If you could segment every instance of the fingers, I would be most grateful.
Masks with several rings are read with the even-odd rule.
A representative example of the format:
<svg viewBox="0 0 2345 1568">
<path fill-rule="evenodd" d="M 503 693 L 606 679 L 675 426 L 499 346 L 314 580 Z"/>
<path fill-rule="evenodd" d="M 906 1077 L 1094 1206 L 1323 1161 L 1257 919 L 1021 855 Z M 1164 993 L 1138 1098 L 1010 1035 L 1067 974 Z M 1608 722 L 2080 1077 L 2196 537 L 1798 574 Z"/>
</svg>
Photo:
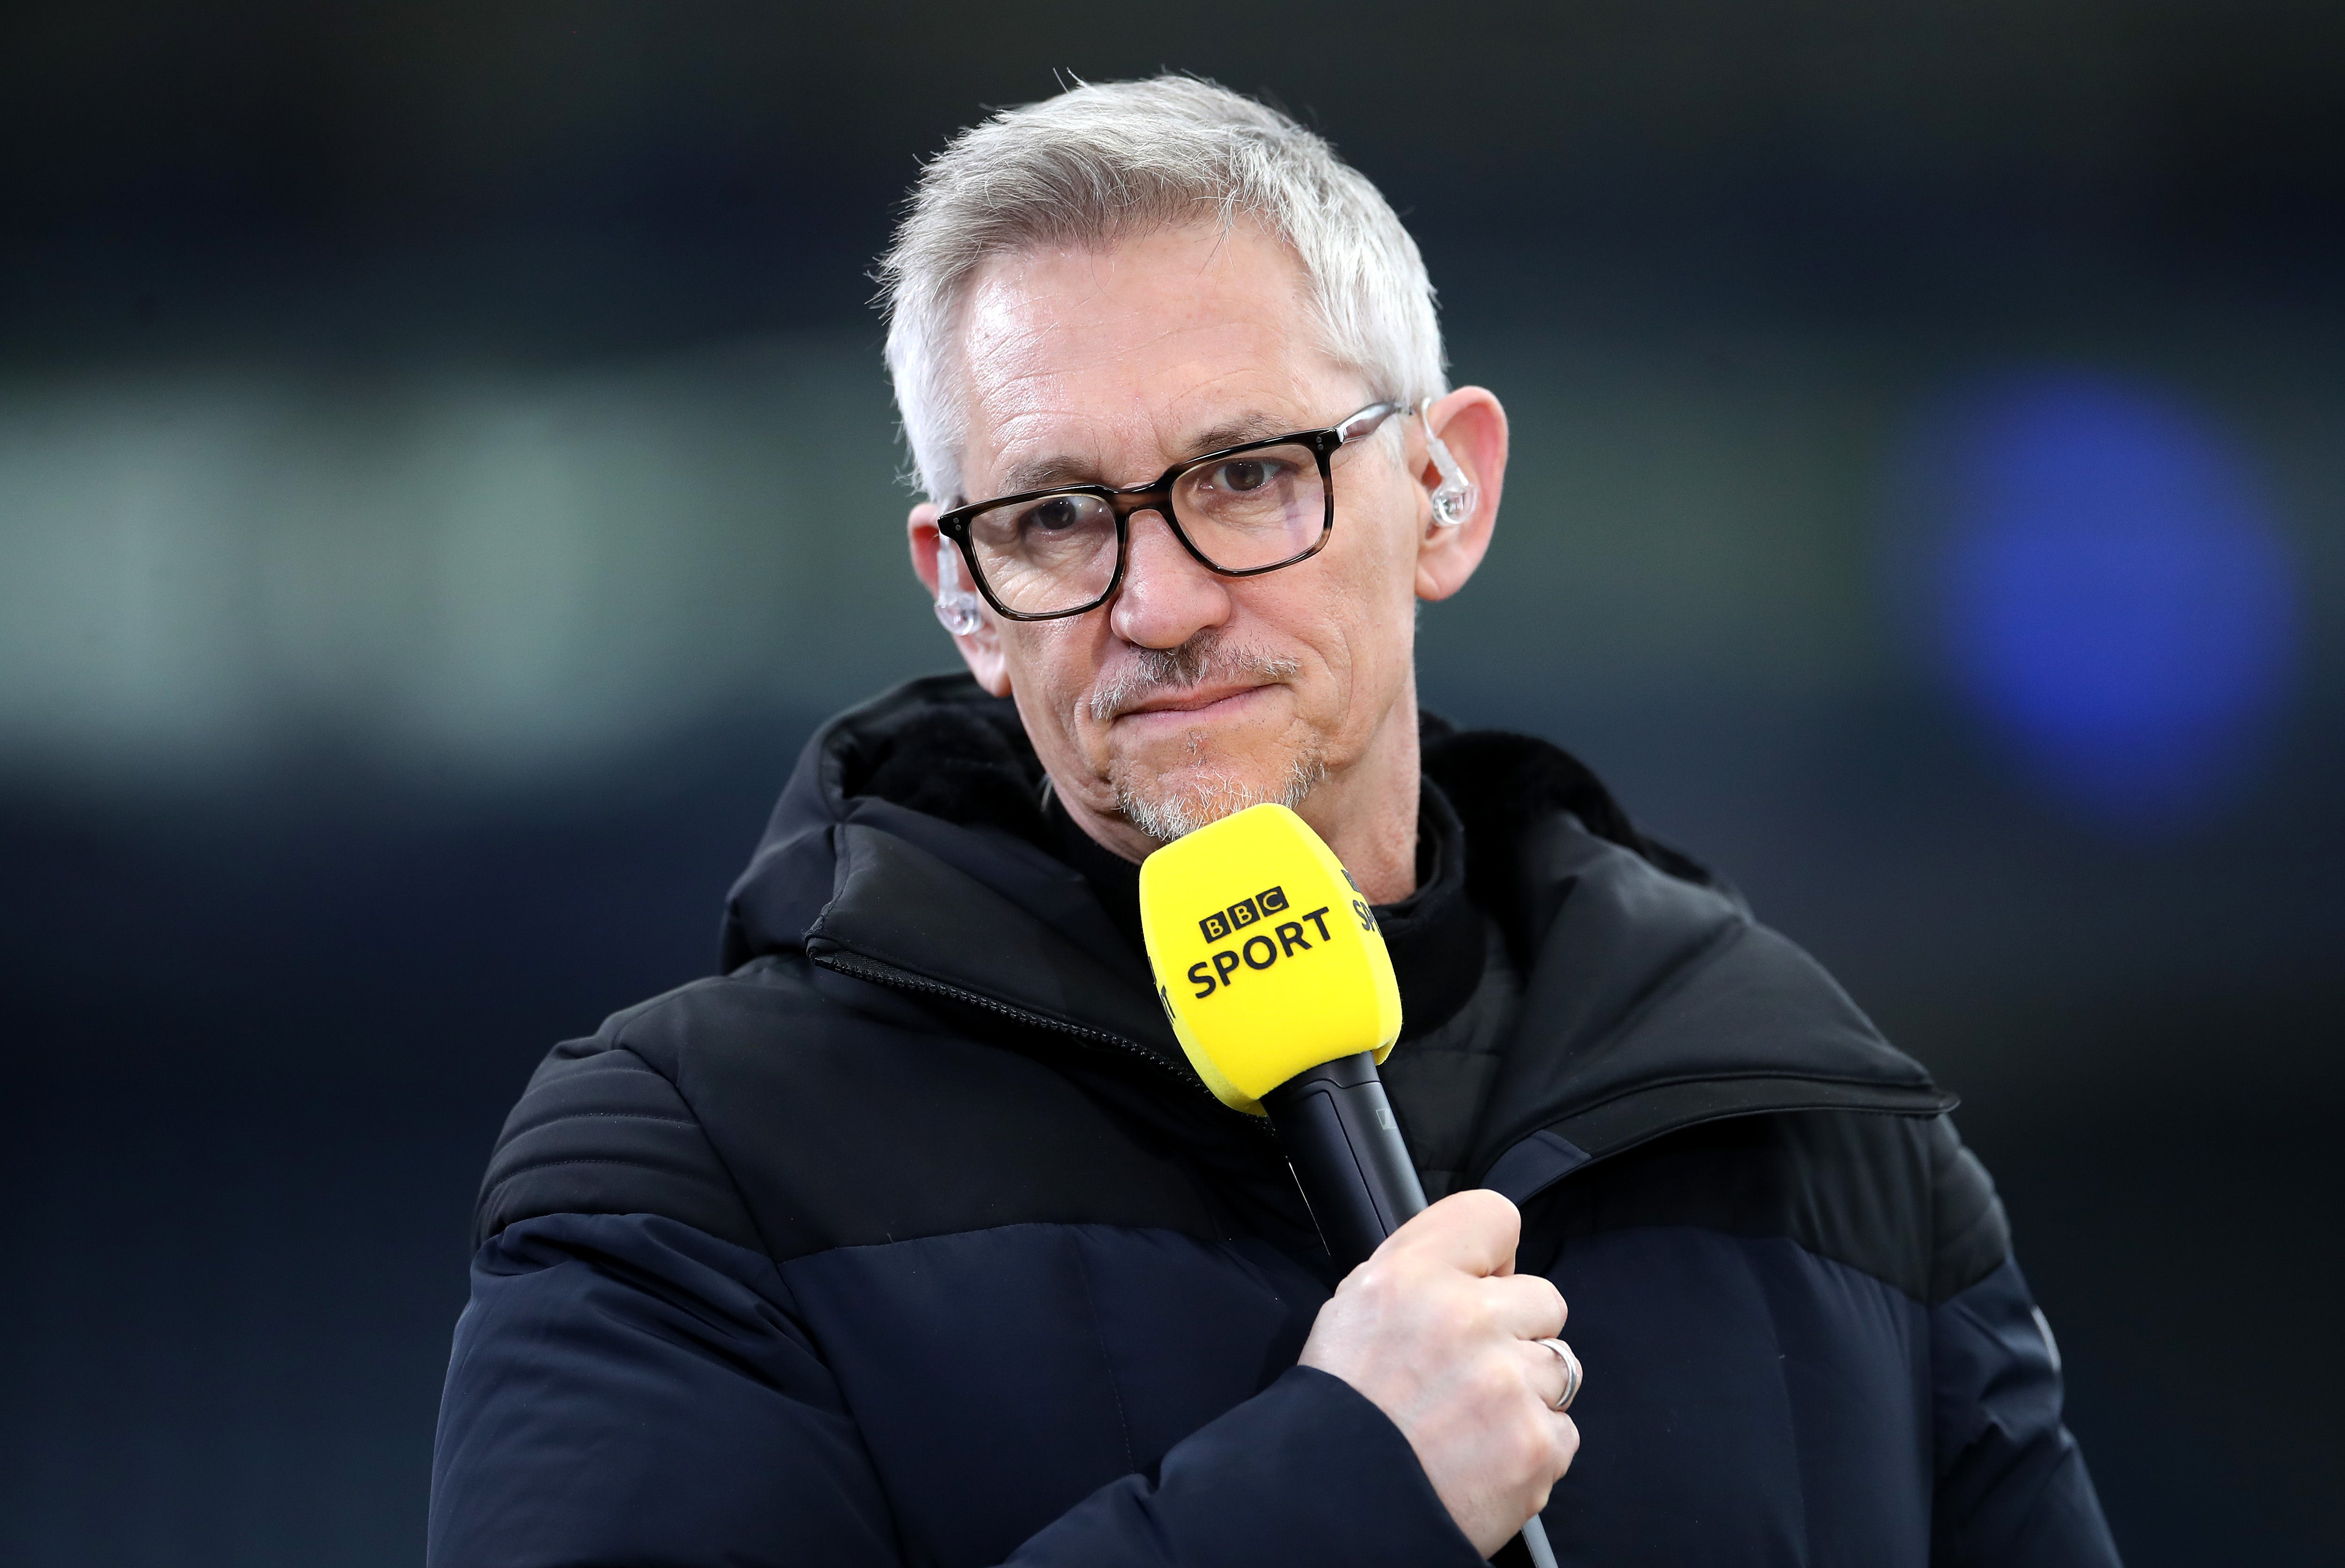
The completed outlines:
<svg viewBox="0 0 2345 1568">
<path fill-rule="evenodd" d="M 1568 1415 L 1558 1414 L 1554 1419 L 1552 1462 L 1554 1478 L 1559 1481 L 1568 1471 L 1580 1445 L 1580 1435 L 1575 1421 Z M 1538 1506 L 1543 1508 L 1546 1501 L 1542 1498 Z"/>
<path fill-rule="evenodd" d="M 1546 1337 L 1525 1341 L 1526 1378 L 1535 1395 L 1549 1409 L 1559 1413 L 1569 1409 L 1584 1384 L 1584 1368 L 1569 1345 L 1558 1338 Z"/>
<path fill-rule="evenodd" d="M 1428 1207 L 1396 1230 L 1384 1247 L 1403 1249 L 1471 1274 L 1486 1277 L 1511 1275 L 1520 1231 L 1520 1214 L 1514 1204 L 1499 1193 L 1479 1189 L 1453 1193 Z"/>
<path fill-rule="evenodd" d="M 1476 1311 L 1495 1333 L 1510 1340 L 1535 1340 L 1561 1333 L 1568 1315 L 1566 1304 L 1554 1282 L 1538 1275 L 1520 1276 L 1513 1272 L 1513 1250 L 1519 1239 L 1520 1215 L 1513 1204 L 1499 1194 L 1474 1189 L 1447 1197 L 1411 1219 L 1388 1238 L 1371 1266 L 1397 1278 L 1420 1277 L 1425 1270 L 1463 1274 L 1472 1280 Z"/>
<path fill-rule="evenodd" d="M 1568 1313 L 1561 1292 L 1551 1281 L 1537 1274 L 1487 1280 L 1480 1286 L 1496 1326 L 1510 1339 L 1535 1340 L 1561 1333 Z"/>
<path fill-rule="evenodd" d="M 1495 1193 L 1456 1194 L 1413 1219 L 1344 1280 L 1315 1321 L 1300 1361 L 1345 1380 L 1388 1415 L 1408 1439 L 1439 1496 L 1468 1539 L 1486 1553 L 1497 1550 L 1575 1462 L 1580 1436 L 1574 1420 L 1561 1410 L 1577 1391 L 1578 1363 L 1568 1346 L 1551 1345 L 1566 1324 L 1567 1306 L 1555 1283 L 1540 1276 L 1513 1274 L 1510 1259 L 1521 1227 L 1515 1207 Z"/>
<path fill-rule="evenodd" d="M 1582 1437 L 1574 1418 L 1558 1411 L 1540 1411 L 1536 1421 L 1536 1469 L 1542 1479 L 1529 1501 L 1528 1513 L 1535 1515 L 1545 1509 L 1551 1498 L 1553 1487 L 1562 1480 L 1576 1459 Z"/>
</svg>

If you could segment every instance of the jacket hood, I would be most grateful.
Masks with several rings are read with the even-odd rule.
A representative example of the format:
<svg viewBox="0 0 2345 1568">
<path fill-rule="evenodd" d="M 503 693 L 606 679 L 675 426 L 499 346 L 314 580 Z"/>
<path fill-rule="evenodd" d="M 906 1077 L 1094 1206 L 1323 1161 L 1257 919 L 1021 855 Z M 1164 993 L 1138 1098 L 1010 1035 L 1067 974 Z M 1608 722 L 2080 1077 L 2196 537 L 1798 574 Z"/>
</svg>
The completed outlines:
<svg viewBox="0 0 2345 1568">
<path fill-rule="evenodd" d="M 1466 830 L 1467 893 L 1501 925 L 1527 978 L 1520 1017 L 1475 1148 L 1474 1168 L 1518 1200 L 1579 1165 L 1693 1122 L 1769 1110 L 1843 1108 L 1931 1116 L 1953 1106 L 1920 1066 L 1890 1047 L 1823 969 L 1784 938 L 1754 922 L 1737 893 L 1690 859 L 1640 835 L 1591 773 L 1557 746 L 1498 732 L 1462 732 L 1428 714 L 1421 728 L 1426 774 L 1452 802 Z M 832 720 L 809 741 L 726 907 L 723 967 L 799 951 L 817 965 L 1140 1055 L 1203 1092 L 1165 1022 L 1151 976 L 1078 873 L 1054 856 L 1041 790 L 1044 776 L 1010 701 L 990 697 L 966 674 L 916 679 Z"/>
</svg>

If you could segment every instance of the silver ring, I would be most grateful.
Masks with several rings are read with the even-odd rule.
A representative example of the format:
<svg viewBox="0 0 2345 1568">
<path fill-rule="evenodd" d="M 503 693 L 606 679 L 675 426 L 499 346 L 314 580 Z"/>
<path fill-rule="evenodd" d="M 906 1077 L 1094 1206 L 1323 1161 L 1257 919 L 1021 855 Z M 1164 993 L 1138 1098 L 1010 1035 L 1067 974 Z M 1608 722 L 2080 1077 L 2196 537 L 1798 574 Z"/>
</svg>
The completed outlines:
<svg viewBox="0 0 2345 1568">
<path fill-rule="evenodd" d="M 1551 1408 L 1559 1412 L 1568 1411 L 1580 1389 L 1583 1378 L 1582 1368 L 1576 1355 L 1562 1339 L 1548 1337 L 1532 1341 L 1553 1351 L 1565 1365 L 1568 1376 L 1565 1388 Z"/>
</svg>

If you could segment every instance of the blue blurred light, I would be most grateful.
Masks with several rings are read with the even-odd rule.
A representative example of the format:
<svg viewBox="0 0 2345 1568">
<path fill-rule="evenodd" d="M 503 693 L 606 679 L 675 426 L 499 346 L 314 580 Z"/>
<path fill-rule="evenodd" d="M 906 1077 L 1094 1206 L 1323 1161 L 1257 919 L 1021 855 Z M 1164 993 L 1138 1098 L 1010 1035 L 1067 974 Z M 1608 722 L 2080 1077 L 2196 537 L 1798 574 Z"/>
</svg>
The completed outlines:
<svg viewBox="0 0 2345 1568">
<path fill-rule="evenodd" d="M 2208 423 L 2170 396 L 2108 378 L 2068 372 L 2010 379 L 1974 390 L 1926 420 L 1908 469 L 1906 568 L 1917 568 L 1934 652 L 1947 674 L 2005 741 L 2025 771 L 2057 795 L 2112 826 L 2157 827 L 2184 824 L 2215 812 L 2257 771 L 2290 684 L 2299 648 L 2299 590 L 2293 563 L 2244 460 Z"/>
</svg>

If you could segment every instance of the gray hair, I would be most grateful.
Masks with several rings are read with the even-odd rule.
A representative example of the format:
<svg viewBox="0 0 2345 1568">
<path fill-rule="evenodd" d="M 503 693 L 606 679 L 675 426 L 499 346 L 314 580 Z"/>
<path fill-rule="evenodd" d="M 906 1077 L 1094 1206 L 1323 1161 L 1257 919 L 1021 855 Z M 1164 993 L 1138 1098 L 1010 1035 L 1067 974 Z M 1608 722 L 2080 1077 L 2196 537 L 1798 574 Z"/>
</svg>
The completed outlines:
<svg viewBox="0 0 2345 1568">
<path fill-rule="evenodd" d="M 1298 256 L 1327 350 L 1371 380 L 1376 394 L 1415 404 L 1447 391 L 1444 356 L 1431 285 L 1416 246 L 1382 194 L 1319 137 L 1280 112 L 1201 78 L 1168 75 L 1146 81 L 1078 86 L 1051 99 L 1003 111 L 963 132 L 925 167 L 878 276 L 888 324 L 886 356 L 915 473 L 929 499 L 944 505 L 959 499 L 967 412 L 959 384 L 960 309 L 975 274 L 991 259 L 1052 244 L 1094 245 L 1155 228 L 1251 217 Z"/>
</svg>

